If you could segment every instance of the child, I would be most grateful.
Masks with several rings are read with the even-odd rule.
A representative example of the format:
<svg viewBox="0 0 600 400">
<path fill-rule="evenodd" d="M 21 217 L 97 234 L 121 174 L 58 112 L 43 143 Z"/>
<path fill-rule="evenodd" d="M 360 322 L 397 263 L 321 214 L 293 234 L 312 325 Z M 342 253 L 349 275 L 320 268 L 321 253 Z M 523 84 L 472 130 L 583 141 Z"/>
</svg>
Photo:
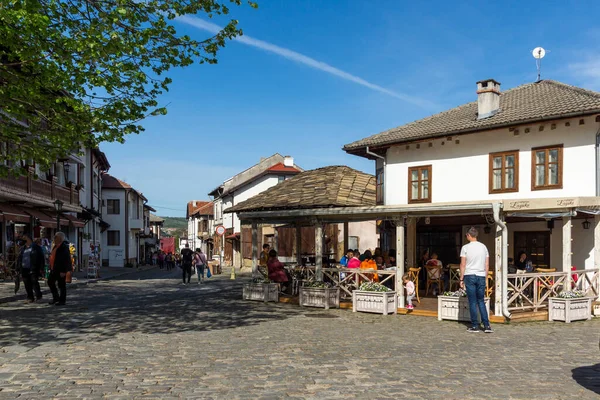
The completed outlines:
<svg viewBox="0 0 600 400">
<path fill-rule="evenodd" d="M 408 310 L 412 310 L 413 308 L 412 299 L 414 298 L 415 294 L 415 287 L 414 283 L 410 280 L 409 274 L 405 274 L 402 278 L 404 285 L 405 290 L 406 288 L 406 296 L 407 294 L 406 300 L 407 304 L 406 309 Z"/>
</svg>

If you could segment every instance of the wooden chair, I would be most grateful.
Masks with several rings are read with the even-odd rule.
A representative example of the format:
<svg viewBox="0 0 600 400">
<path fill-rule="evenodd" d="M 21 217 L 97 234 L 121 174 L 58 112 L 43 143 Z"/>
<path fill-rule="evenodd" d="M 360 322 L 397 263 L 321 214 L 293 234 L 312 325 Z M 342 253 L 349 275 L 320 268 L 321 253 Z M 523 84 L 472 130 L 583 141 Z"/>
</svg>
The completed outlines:
<svg viewBox="0 0 600 400">
<path fill-rule="evenodd" d="M 427 265 L 429 266 L 425 266 L 427 274 L 426 289 L 426 296 L 428 295 L 431 285 L 437 283 L 439 292 L 443 292 L 444 285 L 443 282 L 443 274 L 441 266 L 431 266 Z"/>
<path fill-rule="evenodd" d="M 550 276 L 540 276 L 538 283 L 538 303 L 541 298 L 544 290 L 551 290 L 554 285 L 554 277 Z M 540 274 L 556 272 L 556 268 L 535 268 L 535 272 Z"/>
<path fill-rule="evenodd" d="M 417 300 L 418 303 L 420 303 L 419 292 L 419 275 L 421 270 L 420 266 L 419 268 L 409 267 L 408 270 L 409 279 L 414 283 L 415 287 L 415 296 Z"/>
<path fill-rule="evenodd" d="M 485 297 L 486 297 L 490 298 L 493 293 L 495 288 L 495 284 L 494 275 L 493 271 L 488 271 L 487 277 L 486 278 L 486 282 Z"/>
<path fill-rule="evenodd" d="M 458 264 L 448 264 L 449 272 L 450 276 L 449 283 L 449 289 L 451 292 L 456 285 L 457 291 L 460 286 L 460 265 Z"/>
</svg>

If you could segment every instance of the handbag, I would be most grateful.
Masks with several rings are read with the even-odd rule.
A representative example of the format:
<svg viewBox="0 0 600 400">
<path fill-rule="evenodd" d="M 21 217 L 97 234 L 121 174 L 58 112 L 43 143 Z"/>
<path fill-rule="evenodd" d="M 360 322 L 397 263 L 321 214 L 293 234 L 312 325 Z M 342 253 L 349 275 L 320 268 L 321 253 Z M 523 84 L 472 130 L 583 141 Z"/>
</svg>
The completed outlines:
<svg viewBox="0 0 600 400">
<path fill-rule="evenodd" d="M 207 278 L 211 278 L 212 274 L 211 273 L 210 268 L 207 268 Z"/>
</svg>

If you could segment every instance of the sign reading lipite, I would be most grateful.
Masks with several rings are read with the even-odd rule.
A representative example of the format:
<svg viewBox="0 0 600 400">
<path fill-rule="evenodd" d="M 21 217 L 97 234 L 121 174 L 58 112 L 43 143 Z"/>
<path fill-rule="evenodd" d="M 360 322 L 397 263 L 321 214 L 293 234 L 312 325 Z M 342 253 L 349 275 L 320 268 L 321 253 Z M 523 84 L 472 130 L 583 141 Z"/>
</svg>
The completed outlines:
<svg viewBox="0 0 600 400">
<path fill-rule="evenodd" d="M 220 225 L 215 228 L 215 232 L 220 236 L 222 236 L 224 235 L 226 230 L 224 226 Z"/>
</svg>

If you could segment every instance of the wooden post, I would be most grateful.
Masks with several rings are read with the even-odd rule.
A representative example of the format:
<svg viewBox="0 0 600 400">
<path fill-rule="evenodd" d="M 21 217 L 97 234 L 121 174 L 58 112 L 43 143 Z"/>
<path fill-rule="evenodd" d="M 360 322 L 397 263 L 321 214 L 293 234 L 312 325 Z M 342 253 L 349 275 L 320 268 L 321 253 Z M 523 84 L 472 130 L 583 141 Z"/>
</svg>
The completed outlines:
<svg viewBox="0 0 600 400">
<path fill-rule="evenodd" d="M 395 220 L 396 222 L 396 262 L 397 266 L 396 275 L 396 289 L 398 296 L 399 303 L 398 308 L 405 308 L 405 297 L 403 285 L 402 278 L 405 272 L 405 267 L 404 262 L 405 258 L 404 249 L 404 238 L 405 234 L 403 218 L 399 218 Z"/>
<path fill-rule="evenodd" d="M 503 296 L 508 295 L 502 291 L 502 279 L 506 279 L 503 275 L 502 256 L 502 249 L 504 244 L 502 242 L 502 228 L 498 225 L 496 225 L 495 246 L 495 275 L 494 302 L 495 302 L 494 311 L 496 316 L 502 316 L 502 302 Z"/>
<path fill-rule="evenodd" d="M 568 217 L 563 217 L 562 222 L 563 248 L 562 264 L 562 268 L 563 272 L 567 272 L 567 276 L 565 280 L 565 290 L 571 290 L 571 272 L 570 274 L 572 263 L 572 219 L 569 215 Z"/>
<path fill-rule="evenodd" d="M 301 253 L 302 249 L 301 228 L 300 224 L 296 225 L 296 259 L 298 266 L 300 266 L 302 262 L 302 257 Z"/>
<path fill-rule="evenodd" d="M 600 266 L 600 215 L 595 215 L 594 218 L 594 268 L 599 270 Z M 596 293 L 600 293 L 600 280 L 596 282 Z"/>
<path fill-rule="evenodd" d="M 258 273 L 258 255 L 257 257 L 258 249 L 258 225 L 256 222 L 252 222 L 252 272 L 255 277 Z"/>
<path fill-rule="evenodd" d="M 346 255 L 345 251 L 349 249 L 349 222 L 347 221 L 346 220 L 343 224 L 343 242 L 344 254 L 341 256 L 345 256 Z"/>
<path fill-rule="evenodd" d="M 322 273 L 323 261 L 323 227 L 320 222 L 317 222 L 315 229 L 315 275 L 317 281 L 322 281 L 323 277 Z"/>
<path fill-rule="evenodd" d="M 417 222 L 415 217 L 408 217 L 407 224 L 407 253 L 408 267 L 417 267 L 416 241 L 416 230 Z"/>
</svg>

